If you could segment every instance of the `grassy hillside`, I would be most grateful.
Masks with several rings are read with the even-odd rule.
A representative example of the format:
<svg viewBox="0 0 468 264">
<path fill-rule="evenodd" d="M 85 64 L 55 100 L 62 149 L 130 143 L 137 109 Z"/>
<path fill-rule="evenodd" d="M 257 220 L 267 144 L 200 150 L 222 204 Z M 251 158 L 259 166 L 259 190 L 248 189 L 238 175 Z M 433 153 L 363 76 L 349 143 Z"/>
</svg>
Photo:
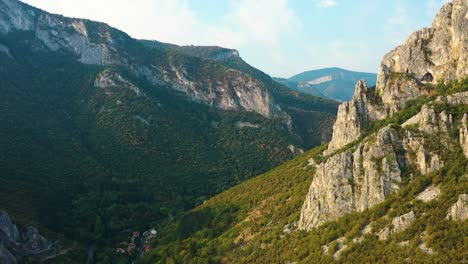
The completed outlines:
<svg viewBox="0 0 468 264">
<path fill-rule="evenodd" d="M 167 223 L 161 230 L 161 237 L 154 251 L 145 256 L 144 263 L 330 263 L 334 262 L 347 263 L 464 263 L 468 258 L 468 225 L 466 220 L 462 222 L 450 221 L 445 218 L 449 207 L 457 201 L 459 195 L 468 191 L 468 162 L 458 144 L 458 130 L 453 130 L 450 140 L 455 147 L 441 154 L 447 159 L 446 165 L 438 171 L 425 176 L 419 175 L 418 170 L 408 166 L 404 171 L 402 177 L 406 181 L 401 190 L 389 197 L 386 201 L 363 212 L 350 214 L 308 232 L 296 230 L 296 223 L 299 217 L 301 207 L 314 174 L 314 167 L 308 164 L 310 159 L 320 160 L 320 154 L 327 146 L 318 147 L 267 173 L 245 182 L 214 197 L 199 207 L 191 211 L 175 224 Z M 433 87 L 431 95 L 410 104 L 396 116 L 378 122 L 367 131 L 365 135 L 371 135 L 384 125 L 390 125 L 404 133 L 400 125 L 419 111 L 424 103 L 430 103 L 440 94 L 449 94 L 468 90 L 468 82 L 466 81 Z M 413 210 L 418 218 L 407 230 L 391 236 L 387 241 L 380 241 L 374 233 L 363 234 L 363 230 L 367 227 L 376 232 L 391 224 L 391 219 Z M 441 191 L 439 198 L 426 204 L 414 198 L 429 185 L 437 185 Z M 438 110 L 445 110 L 454 116 L 454 122 L 458 123 L 463 115 L 467 111 L 466 106 L 452 107 L 437 104 Z M 440 141 L 435 138 L 427 138 L 427 146 L 431 151 L 440 152 Z M 340 240 L 349 245 L 340 252 L 339 260 L 334 259 L 333 254 L 340 249 Z M 435 253 L 430 255 L 419 249 L 422 241 Z M 352 148 L 356 144 L 351 144 L 345 148 Z M 327 245 L 327 251 L 322 247 Z"/>
</svg>

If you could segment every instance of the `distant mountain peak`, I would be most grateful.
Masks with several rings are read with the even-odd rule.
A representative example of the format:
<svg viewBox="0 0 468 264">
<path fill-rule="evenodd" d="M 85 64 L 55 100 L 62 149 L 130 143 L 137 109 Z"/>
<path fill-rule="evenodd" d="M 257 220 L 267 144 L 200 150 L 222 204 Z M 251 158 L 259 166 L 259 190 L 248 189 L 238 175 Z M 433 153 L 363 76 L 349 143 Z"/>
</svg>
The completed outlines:
<svg viewBox="0 0 468 264">
<path fill-rule="evenodd" d="M 372 73 L 358 72 L 348 70 L 337 67 L 329 67 L 331 68 L 318 69 L 304 72 L 291 77 L 287 79 L 276 78 L 276 80 L 294 90 L 295 90 L 313 95 L 340 101 L 346 101 L 350 99 L 354 92 L 354 85 L 358 80 L 363 79 L 371 86 L 375 86 L 377 75 Z"/>
</svg>

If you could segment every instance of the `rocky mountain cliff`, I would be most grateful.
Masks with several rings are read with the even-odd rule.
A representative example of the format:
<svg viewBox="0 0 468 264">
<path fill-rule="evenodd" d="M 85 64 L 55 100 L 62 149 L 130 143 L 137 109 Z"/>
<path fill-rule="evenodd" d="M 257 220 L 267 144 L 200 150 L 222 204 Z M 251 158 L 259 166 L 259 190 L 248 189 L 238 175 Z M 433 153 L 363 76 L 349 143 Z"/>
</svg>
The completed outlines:
<svg viewBox="0 0 468 264">
<path fill-rule="evenodd" d="M 438 14 L 432 26 L 413 33 L 405 43 L 384 56 L 379 72 L 376 89 L 369 89 L 363 81 L 358 82 L 352 100 L 340 105 L 332 139 L 321 163 L 317 165 L 317 171 L 303 206 L 299 223 L 299 229 L 309 230 L 351 212 L 364 210 L 384 201 L 390 195 L 401 188 L 403 180 L 403 170 L 415 166 L 420 175 L 425 175 L 441 168 L 446 160 L 445 153 L 455 148 L 466 149 L 465 132 L 466 115 L 452 114 L 449 109 L 465 107 L 468 99 L 468 92 L 462 92 L 438 97 L 433 101 L 427 99 L 435 89 L 431 84 L 460 80 L 468 77 L 467 65 L 468 61 L 468 3 L 464 0 L 456 0 L 445 5 Z M 424 104 L 421 111 L 400 126 L 388 125 L 375 126 L 378 121 L 390 118 L 400 118 L 409 113 L 404 111 L 416 103 Z M 429 145 L 430 138 L 439 138 L 441 146 L 433 150 Z M 454 140 L 452 131 L 459 131 L 460 140 Z"/>
</svg>

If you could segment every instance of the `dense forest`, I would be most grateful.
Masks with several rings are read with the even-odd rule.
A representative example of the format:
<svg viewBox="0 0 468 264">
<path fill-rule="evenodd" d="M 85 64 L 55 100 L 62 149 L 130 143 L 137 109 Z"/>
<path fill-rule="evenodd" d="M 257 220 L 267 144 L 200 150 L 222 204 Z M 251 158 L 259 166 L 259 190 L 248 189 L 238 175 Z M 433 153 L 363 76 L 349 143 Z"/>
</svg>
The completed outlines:
<svg viewBox="0 0 468 264">
<path fill-rule="evenodd" d="M 9 53 L 0 52 L 1 125 L 0 152 L 0 208 L 9 211 L 17 222 L 27 224 L 33 222 L 43 228 L 72 239 L 80 244 L 70 244 L 77 256 L 70 257 L 80 262 L 85 256 L 85 249 L 90 246 L 99 248 L 97 260 L 106 263 L 114 254 L 115 245 L 133 230 L 144 230 L 164 219 L 173 219 L 184 211 L 199 205 L 214 195 L 278 165 L 296 155 L 289 146 L 293 145 L 307 149 L 322 142 L 334 119 L 336 103 L 311 97 L 301 99 L 302 95 L 294 94 L 292 99 L 298 102 L 296 111 L 303 105 L 312 108 L 300 110 L 297 115 L 303 118 L 314 117 L 306 123 L 294 122 L 294 134 L 282 118 L 266 118 L 256 113 L 239 110 L 227 111 L 188 99 L 185 95 L 166 86 L 156 86 L 133 74 L 125 67 L 114 65 L 110 66 L 86 65 L 78 62 L 75 55 L 63 50 L 53 52 L 44 49 L 33 33 L 25 31 L 0 36 L 0 42 L 9 48 Z M 167 57 L 193 67 L 193 76 L 222 73 L 222 65 L 202 58 L 172 51 L 168 54 L 161 50 L 146 47 L 136 42 L 126 48 L 137 58 L 152 59 L 163 64 Z M 125 87 L 98 88 L 94 82 L 106 72 L 112 72 L 138 86 L 144 97 Z M 105 25 L 88 22 L 91 29 L 99 32 Z"/>
</svg>

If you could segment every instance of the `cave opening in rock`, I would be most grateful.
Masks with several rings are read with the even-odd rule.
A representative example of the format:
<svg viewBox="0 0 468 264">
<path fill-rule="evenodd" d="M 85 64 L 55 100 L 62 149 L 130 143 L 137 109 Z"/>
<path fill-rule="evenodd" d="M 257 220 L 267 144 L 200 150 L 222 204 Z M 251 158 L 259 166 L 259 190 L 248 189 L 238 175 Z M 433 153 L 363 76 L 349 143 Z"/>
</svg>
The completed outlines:
<svg viewBox="0 0 468 264">
<path fill-rule="evenodd" d="M 433 80 L 433 75 L 431 73 L 427 72 L 428 73 L 424 74 L 421 80 L 421 81 L 426 82 L 432 82 Z"/>
</svg>

